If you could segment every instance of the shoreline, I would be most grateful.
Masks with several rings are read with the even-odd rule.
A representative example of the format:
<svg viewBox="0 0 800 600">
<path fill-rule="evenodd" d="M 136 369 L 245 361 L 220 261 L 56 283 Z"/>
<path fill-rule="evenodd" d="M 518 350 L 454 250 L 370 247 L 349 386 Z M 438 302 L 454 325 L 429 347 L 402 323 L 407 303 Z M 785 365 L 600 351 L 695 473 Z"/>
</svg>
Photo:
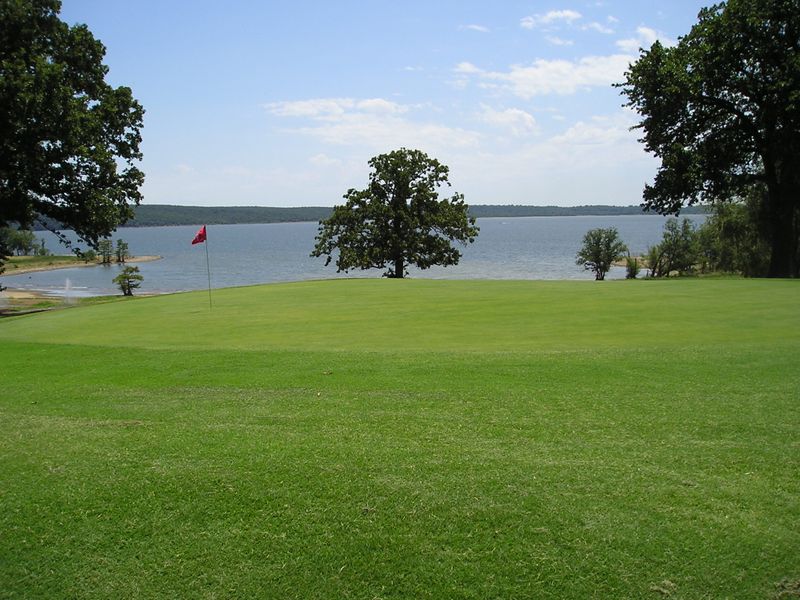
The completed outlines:
<svg viewBox="0 0 800 600">
<path fill-rule="evenodd" d="M 67 263 L 48 265 L 40 265 L 29 267 L 19 266 L 10 271 L 7 267 L 0 277 L 18 275 L 35 272 L 51 271 L 56 270 L 72 268 L 80 268 L 101 266 L 101 263 L 96 262 L 94 263 Z M 113 264 L 121 264 L 134 263 L 153 262 L 164 258 L 158 255 L 144 255 L 129 258 L 123 263 L 110 263 Z"/>
</svg>

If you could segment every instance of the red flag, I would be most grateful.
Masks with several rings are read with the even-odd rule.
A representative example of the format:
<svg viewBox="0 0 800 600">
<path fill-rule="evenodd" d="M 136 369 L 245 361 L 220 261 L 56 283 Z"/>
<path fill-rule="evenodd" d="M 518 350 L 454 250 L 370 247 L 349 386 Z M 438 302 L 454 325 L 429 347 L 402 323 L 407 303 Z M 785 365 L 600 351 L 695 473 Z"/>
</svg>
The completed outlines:
<svg viewBox="0 0 800 600">
<path fill-rule="evenodd" d="M 206 231 L 206 227 L 204 224 L 198 231 L 191 243 L 193 245 L 205 242 L 207 237 Z"/>
</svg>

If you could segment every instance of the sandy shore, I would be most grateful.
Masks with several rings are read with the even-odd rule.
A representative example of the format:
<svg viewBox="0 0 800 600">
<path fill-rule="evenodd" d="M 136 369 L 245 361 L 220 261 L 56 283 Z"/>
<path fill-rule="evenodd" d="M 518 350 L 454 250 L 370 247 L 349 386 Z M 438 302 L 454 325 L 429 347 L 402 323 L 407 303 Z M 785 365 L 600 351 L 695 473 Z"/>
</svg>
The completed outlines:
<svg viewBox="0 0 800 600">
<path fill-rule="evenodd" d="M 45 295 L 39 292 L 34 292 L 21 290 L 10 288 L 5 288 L 0 294 L 0 298 L 5 298 L 9 300 L 32 300 L 46 297 Z"/>
<path fill-rule="evenodd" d="M 76 263 L 66 263 L 50 265 L 41 265 L 33 267 L 18 266 L 17 268 L 10 269 L 6 266 L 6 271 L 0 275 L 15 275 L 33 272 L 47 271 L 70 268 L 78 268 L 99 266 L 101 263 L 97 262 L 93 263 Z M 162 259 L 163 257 L 156 255 L 145 255 L 143 256 L 129 257 L 124 264 L 133 263 L 151 262 Z"/>
</svg>

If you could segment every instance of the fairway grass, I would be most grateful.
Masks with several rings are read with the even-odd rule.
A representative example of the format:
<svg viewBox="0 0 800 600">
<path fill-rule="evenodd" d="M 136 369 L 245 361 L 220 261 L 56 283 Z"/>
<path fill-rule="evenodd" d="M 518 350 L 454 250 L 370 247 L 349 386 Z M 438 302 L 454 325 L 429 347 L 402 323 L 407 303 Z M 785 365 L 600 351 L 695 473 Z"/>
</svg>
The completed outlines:
<svg viewBox="0 0 800 600">
<path fill-rule="evenodd" d="M 214 290 L 212 310 L 202 292 L 141 298 L 0 320 L 0 456 L 0 597 L 86 598 L 157 597 L 216 598 L 777 598 L 800 581 L 800 281 L 712 280 L 581 282 L 339 280 Z"/>
</svg>

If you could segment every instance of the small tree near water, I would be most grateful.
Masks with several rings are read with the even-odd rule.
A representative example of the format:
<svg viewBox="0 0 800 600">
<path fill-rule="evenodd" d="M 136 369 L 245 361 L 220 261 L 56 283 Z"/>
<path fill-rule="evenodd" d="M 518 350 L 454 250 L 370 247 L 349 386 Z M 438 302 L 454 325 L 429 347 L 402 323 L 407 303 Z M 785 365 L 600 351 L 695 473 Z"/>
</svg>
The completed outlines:
<svg viewBox="0 0 800 600">
<path fill-rule="evenodd" d="M 124 296 L 133 296 L 133 290 L 140 287 L 143 277 L 139 272 L 139 268 L 135 266 L 126 266 L 112 281 L 117 284 L 122 292 Z"/>
<path fill-rule="evenodd" d="M 627 247 L 620 239 L 616 228 L 598 228 L 588 231 L 583 238 L 583 244 L 576 257 L 576 264 L 583 266 L 587 270 L 594 271 L 596 280 L 604 280 L 606 274 L 610 269 L 614 262 L 622 259 L 627 251 Z"/>
<path fill-rule="evenodd" d="M 111 240 L 106 238 L 99 241 L 98 246 L 98 253 L 101 258 L 101 263 L 105 265 L 106 264 L 110 264 L 114 253 L 114 248 Z"/>
<path fill-rule="evenodd" d="M 130 257 L 129 251 L 128 244 L 121 239 L 117 239 L 116 244 L 116 261 L 119 263 L 125 263 L 126 259 Z"/>
</svg>

